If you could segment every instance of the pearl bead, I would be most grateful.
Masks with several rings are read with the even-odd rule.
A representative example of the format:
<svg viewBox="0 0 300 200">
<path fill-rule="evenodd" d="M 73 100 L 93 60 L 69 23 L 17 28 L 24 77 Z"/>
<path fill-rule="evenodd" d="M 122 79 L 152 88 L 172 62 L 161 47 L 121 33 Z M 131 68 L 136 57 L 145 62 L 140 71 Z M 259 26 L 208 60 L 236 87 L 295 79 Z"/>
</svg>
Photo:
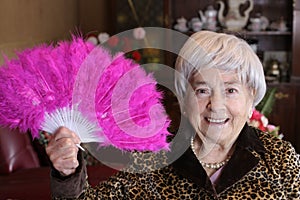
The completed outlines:
<svg viewBox="0 0 300 200">
<path fill-rule="evenodd" d="M 227 159 L 219 163 L 206 163 L 201 161 L 197 155 L 195 149 L 194 144 L 194 140 L 195 139 L 191 138 L 191 148 L 196 157 L 202 166 L 208 168 L 214 169 L 218 169 L 222 167 L 230 160 L 231 156 L 229 156 L 226 158 Z"/>
</svg>

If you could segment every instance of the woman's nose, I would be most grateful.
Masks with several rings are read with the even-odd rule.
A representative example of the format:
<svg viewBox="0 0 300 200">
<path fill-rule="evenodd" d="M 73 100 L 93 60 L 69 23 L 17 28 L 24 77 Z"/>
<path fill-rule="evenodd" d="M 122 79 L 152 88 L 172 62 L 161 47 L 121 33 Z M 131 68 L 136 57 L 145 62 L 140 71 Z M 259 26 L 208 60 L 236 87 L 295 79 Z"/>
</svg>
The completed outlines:
<svg viewBox="0 0 300 200">
<path fill-rule="evenodd" d="M 208 106 L 208 108 L 212 111 L 216 111 L 223 110 L 225 106 L 225 100 L 226 100 L 224 95 L 220 94 L 212 94 L 209 99 Z"/>
</svg>

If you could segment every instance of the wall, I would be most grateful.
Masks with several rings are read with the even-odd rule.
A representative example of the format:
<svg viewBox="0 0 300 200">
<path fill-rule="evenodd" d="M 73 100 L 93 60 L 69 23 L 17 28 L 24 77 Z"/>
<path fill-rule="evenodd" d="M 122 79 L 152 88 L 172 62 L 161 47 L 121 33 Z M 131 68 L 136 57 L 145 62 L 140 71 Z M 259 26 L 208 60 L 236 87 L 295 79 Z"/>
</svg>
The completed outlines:
<svg viewBox="0 0 300 200">
<path fill-rule="evenodd" d="M 79 0 L 79 27 L 82 32 L 86 34 L 97 34 L 100 32 L 106 32 L 111 33 L 112 26 L 111 23 L 111 14 L 110 10 L 111 3 L 110 5 L 110 0 Z"/>
<path fill-rule="evenodd" d="M 70 36 L 70 32 L 75 30 L 78 25 L 79 10 L 78 7 L 78 0 L 0 0 L 0 54 L 4 53 L 10 57 L 14 56 L 14 51 L 18 50 L 44 42 L 57 40 L 66 38 Z M 0 59 L 0 63 L 3 63 L 3 59 L 1 54 Z"/>
</svg>

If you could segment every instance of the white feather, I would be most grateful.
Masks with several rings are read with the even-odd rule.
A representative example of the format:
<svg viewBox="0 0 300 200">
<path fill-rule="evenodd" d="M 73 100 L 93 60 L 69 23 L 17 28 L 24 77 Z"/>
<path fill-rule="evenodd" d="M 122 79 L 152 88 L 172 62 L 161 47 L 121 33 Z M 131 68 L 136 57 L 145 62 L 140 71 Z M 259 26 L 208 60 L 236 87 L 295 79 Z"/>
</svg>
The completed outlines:
<svg viewBox="0 0 300 200">
<path fill-rule="evenodd" d="M 42 123 L 42 130 L 43 130 L 49 133 L 54 133 L 58 128 L 62 126 L 66 127 L 76 133 L 83 143 L 94 142 L 101 142 L 105 141 L 105 138 L 100 138 L 96 133 L 102 130 L 101 129 L 98 125 L 97 122 L 91 122 L 88 118 L 84 117 L 80 111 L 79 112 L 77 108 L 78 107 L 74 106 L 73 107 L 69 107 L 57 108 L 54 112 L 50 113 L 45 113 L 44 119 L 44 123 Z"/>
</svg>

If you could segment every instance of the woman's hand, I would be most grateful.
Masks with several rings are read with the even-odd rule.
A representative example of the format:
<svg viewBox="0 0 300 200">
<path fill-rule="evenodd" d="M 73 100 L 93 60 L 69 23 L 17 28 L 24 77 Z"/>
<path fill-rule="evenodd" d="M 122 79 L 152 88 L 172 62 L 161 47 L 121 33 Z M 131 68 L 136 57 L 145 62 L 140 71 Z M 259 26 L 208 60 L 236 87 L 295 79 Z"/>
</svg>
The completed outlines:
<svg viewBox="0 0 300 200">
<path fill-rule="evenodd" d="M 80 140 L 78 136 L 73 132 L 67 128 L 63 127 L 60 127 L 54 134 L 50 136 L 48 145 L 46 148 L 47 155 L 48 155 L 55 169 L 59 171 L 63 176 L 67 176 L 75 172 L 76 168 L 80 165 L 77 159 L 78 148 L 75 144 L 80 144 Z"/>
</svg>

